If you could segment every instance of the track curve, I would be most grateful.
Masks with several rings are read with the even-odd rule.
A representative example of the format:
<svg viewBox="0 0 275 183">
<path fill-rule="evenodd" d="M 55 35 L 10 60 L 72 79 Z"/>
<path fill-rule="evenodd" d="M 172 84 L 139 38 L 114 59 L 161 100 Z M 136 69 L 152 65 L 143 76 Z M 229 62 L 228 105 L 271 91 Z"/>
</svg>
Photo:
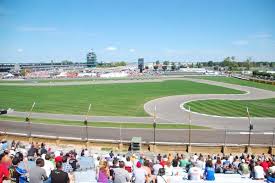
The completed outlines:
<svg viewBox="0 0 275 183">
<path fill-rule="evenodd" d="M 200 79 L 188 78 L 182 78 L 180 79 L 185 80 L 219 86 L 239 90 L 246 92 L 245 94 L 198 94 L 184 95 L 170 96 L 156 99 L 148 102 L 144 104 L 144 109 L 148 114 L 153 115 L 155 106 L 157 106 L 156 116 L 161 120 L 170 121 L 181 123 L 189 123 L 189 111 L 180 107 L 185 103 L 198 100 L 220 99 L 223 100 L 251 100 L 262 99 L 275 98 L 275 92 L 256 88 L 225 83 L 219 82 Z M 225 129 L 223 128 L 231 129 L 248 130 L 248 119 L 241 117 L 227 117 L 207 115 L 194 112 L 191 112 L 191 119 L 193 125 L 198 125 L 205 126 L 218 129 Z M 275 118 L 250 118 L 253 124 L 255 129 L 260 130 L 271 129 L 275 127 Z"/>
</svg>

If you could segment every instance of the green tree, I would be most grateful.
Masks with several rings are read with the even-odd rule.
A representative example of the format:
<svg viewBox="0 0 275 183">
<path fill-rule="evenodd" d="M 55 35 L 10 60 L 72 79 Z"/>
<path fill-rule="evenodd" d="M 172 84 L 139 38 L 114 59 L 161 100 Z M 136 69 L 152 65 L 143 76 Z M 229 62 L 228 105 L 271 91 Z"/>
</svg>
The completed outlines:
<svg viewBox="0 0 275 183">
<path fill-rule="evenodd" d="M 160 63 L 160 61 L 158 59 L 156 62 L 156 65 L 159 65 Z"/>
<path fill-rule="evenodd" d="M 169 65 L 170 62 L 169 61 L 165 61 L 164 60 L 163 65 L 167 65 L 165 66 Z"/>
<path fill-rule="evenodd" d="M 167 69 L 167 65 L 163 65 L 162 67 L 163 71 L 166 71 Z"/>
<path fill-rule="evenodd" d="M 208 61 L 207 64 L 208 67 L 213 67 L 214 66 L 214 62 L 212 61 Z"/>
</svg>

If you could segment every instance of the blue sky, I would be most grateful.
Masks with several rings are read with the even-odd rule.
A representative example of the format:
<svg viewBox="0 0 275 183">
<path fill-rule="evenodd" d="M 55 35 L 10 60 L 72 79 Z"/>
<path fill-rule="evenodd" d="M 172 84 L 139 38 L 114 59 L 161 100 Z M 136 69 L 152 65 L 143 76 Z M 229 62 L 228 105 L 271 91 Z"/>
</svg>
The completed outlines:
<svg viewBox="0 0 275 183">
<path fill-rule="evenodd" d="M 183 61 L 205 61 L 212 60 L 219 61 L 228 56 L 236 56 L 240 61 L 250 57 L 254 60 L 275 60 L 275 0 L 269 0 L 0 0 L 0 62 L 47 62 L 51 60 L 58 61 L 66 59 L 76 61 L 85 61 L 85 56 L 88 50 L 94 49 L 100 61 L 114 61 L 123 60 L 131 62 L 135 61 L 140 57 L 144 57 L 146 61 L 164 60 Z"/>
</svg>

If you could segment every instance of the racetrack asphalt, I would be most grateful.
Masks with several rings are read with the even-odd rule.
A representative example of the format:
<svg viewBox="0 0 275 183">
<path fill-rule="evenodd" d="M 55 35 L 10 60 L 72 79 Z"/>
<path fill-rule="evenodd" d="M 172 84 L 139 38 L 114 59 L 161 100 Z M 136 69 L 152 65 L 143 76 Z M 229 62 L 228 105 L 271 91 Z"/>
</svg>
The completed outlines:
<svg viewBox="0 0 275 183">
<path fill-rule="evenodd" d="M 200 143 L 215 144 L 220 145 L 226 143 L 227 145 L 232 144 L 241 144 L 246 145 L 248 142 L 248 131 L 237 131 L 239 130 L 230 131 L 218 130 L 213 129 L 209 130 L 192 130 L 191 135 L 191 143 L 194 144 Z M 104 128 L 88 127 L 88 138 L 91 140 L 103 140 L 126 141 L 130 141 L 134 136 L 141 137 L 143 141 L 153 143 L 153 129 L 126 129 L 112 128 Z M 86 137 L 86 132 L 85 127 L 65 125 L 58 125 L 42 124 L 32 123 L 31 126 L 32 136 L 38 135 L 44 137 L 51 136 L 56 137 L 60 137 L 85 139 Z M 156 142 L 169 144 L 176 143 L 189 143 L 189 131 L 185 129 L 184 130 L 176 129 L 171 130 L 165 129 L 156 129 Z M 7 132 L 29 134 L 29 127 L 28 123 L 22 122 L 0 121 L 0 132 Z M 251 144 L 260 145 L 271 145 L 273 140 L 273 132 L 269 130 L 265 132 L 253 131 L 251 137 Z"/>
<path fill-rule="evenodd" d="M 136 123 L 140 122 L 147 123 L 152 123 L 155 106 L 157 107 L 156 114 L 158 123 L 182 123 L 189 124 L 189 111 L 183 109 L 182 104 L 190 101 L 214 99 L 231 100 L 243 100 L 275 98 L 275 92 L 251 87 L 206 80 L 190 78 L 158 78 L 160 79 L 148 80 L 134 80 L 98 81 L 92 82 L 93 84 L 112 83 L 146 82 L 160 82 L 168 79 L 173 80 L 178 79 L 185 80 L 230 88 L 247 92 L 244 94 L 198 94 L 184 95 L 170 96 L 156 99 L 145 103 L 144 108 L 147 113 L 151 115 L 151 117 L 139 117 L 117 116 L 89 116 L 87 121 L 106 122 L 132 122 Z M 191 121 L 192 125 L 205 126 L 216 129 L 222 129 L 226 128 L 232 130 L 247 130 L 249 125 L 249 120 L 245 117 L 221 117 L 191 112 Z M 83 120 L 86 118 L 82 115 L 57 114 L 41 113 L 32 113 L 32 118 L 58 119 L 67 120 Z M 251 120 L 255 130 L 261 130 L 261 131 L 273 129 L 275 126 L 275 118 L 258 118 L 252 117 Z M 46 85 L 50 86 L 55 85 L 65 85 L 88 84 L 92 83 L 89 81 L 82 81 L 81 83 L 77 82 L 67 82 L 45 83 L 11 83 L 14 85 L 28 85 L 37 86 Z M 15 111 L 9 113 L 8 116 L 26 117 L 27 113 Z"/>
</svg>

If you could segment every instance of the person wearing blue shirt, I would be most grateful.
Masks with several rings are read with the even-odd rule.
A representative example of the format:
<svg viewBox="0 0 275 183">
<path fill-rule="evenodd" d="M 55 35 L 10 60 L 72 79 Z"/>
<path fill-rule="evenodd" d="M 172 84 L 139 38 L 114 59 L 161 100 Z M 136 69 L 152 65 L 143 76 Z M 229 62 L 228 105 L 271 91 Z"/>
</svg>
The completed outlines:
<svg viewBox="0 0 275 183">
<path fill-rule="evenodd" d="M 15 157 L 12 161 L 12 165 L 9 169 L 11 176 L 11 178 L 12 182 L 19 183 L 24 183 L 28 182 L 27 180 L 27 176 L 26 174 L 28 173 L 27 169 L 19 168 L 18 166 L 20 162 L 21 161 L 19 157 Z"/>
<path fill-rule="evenodd" d="M 205 180 L 210 181 L 214 181 L 215 179 L 215 169 L 213 167 L 212 161 L 210 160 L 209 159 L 206 163 L 205 171 L 204 172 L 204 176 Z"/>
</svg>

